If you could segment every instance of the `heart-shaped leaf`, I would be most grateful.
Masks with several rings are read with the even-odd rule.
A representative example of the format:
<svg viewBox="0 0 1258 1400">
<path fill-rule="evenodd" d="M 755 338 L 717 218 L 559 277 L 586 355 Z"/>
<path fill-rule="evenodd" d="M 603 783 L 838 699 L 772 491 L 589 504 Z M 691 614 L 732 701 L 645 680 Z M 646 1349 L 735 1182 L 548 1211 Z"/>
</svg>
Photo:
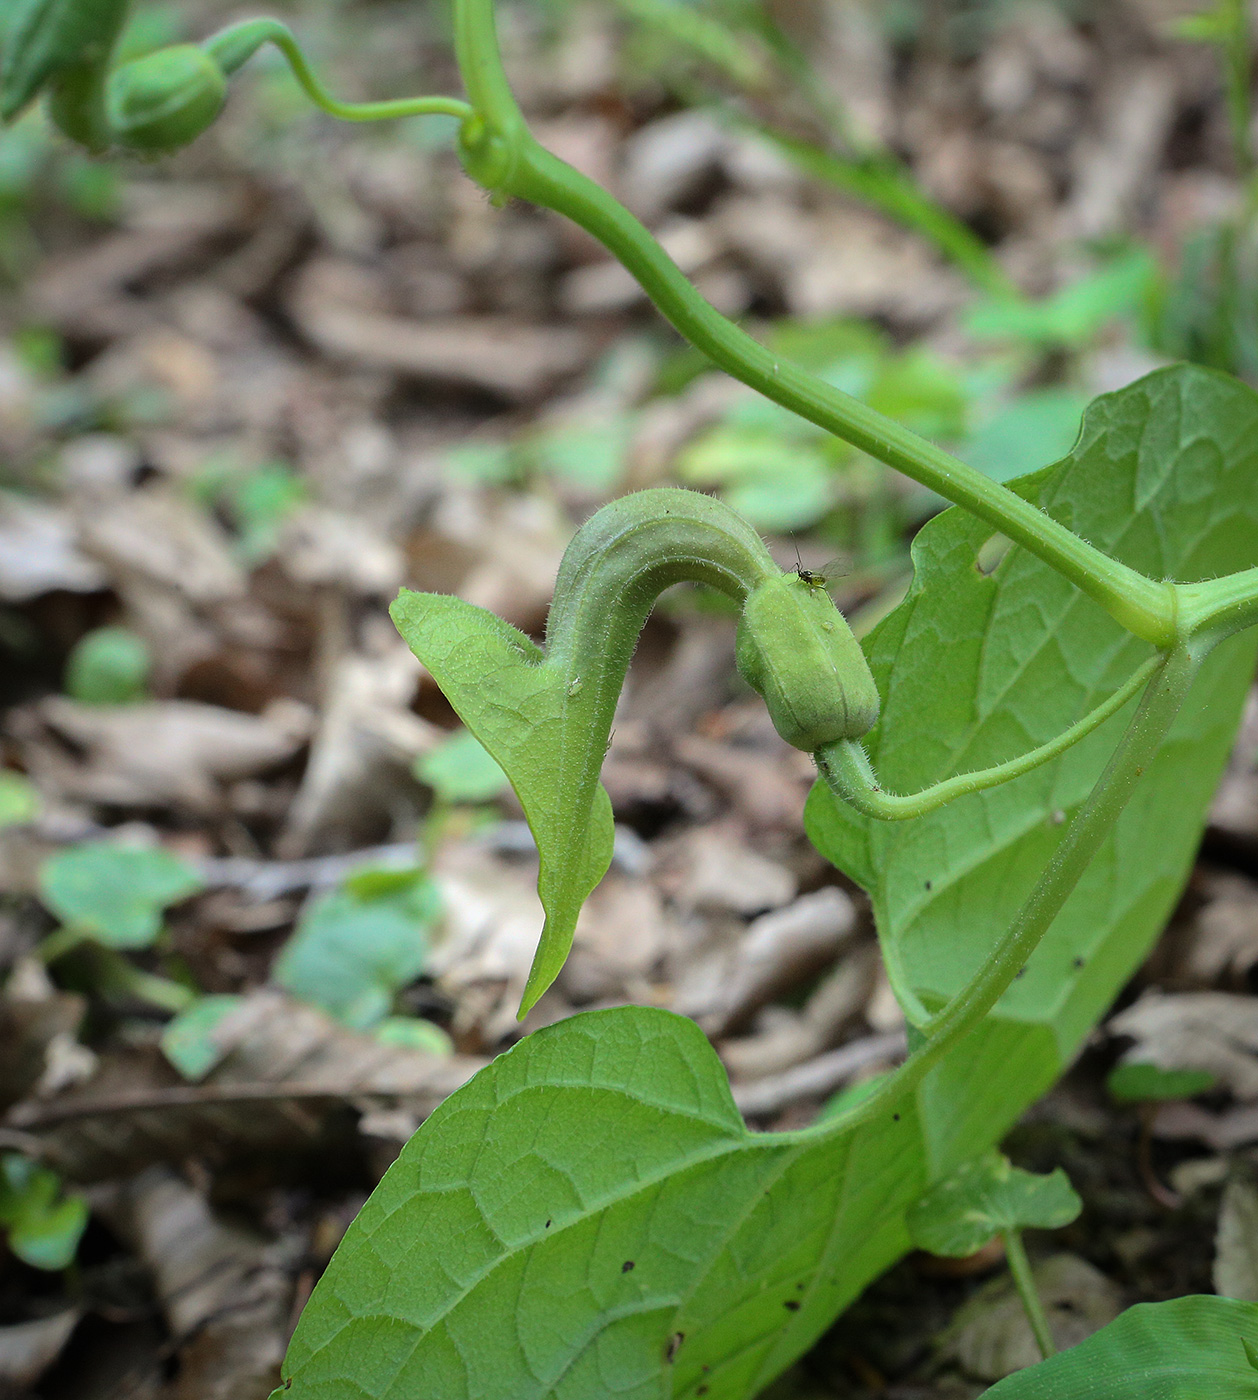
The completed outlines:
<svg viewBox="0 0 1258 1400">
<path fill-rule="evenodd" d="M 67 849 L 45 861 L 38 876 L 42 901 L 64 921 L 104 945 L 121 950 L 150 946 L 160 932 L 163 909 L 201 890 L 204 881 L 191 866 L 165 850 L 135 848 L 107 842 L 95 842 Z"/>
<path fill-rule="evenodd" d="M 979 1250 L 999 1233 L 1027 1228 L 1058 1229 L 1074 1221 L 1083 1205 L 1061 1168 L 1048 1175 L 1037 1175 L 1013 1167 L 1001 1152 L 991 1151 L 964 1163 L 949 1176 L 936 1184 L 910 1209 L 906 1221 L 915 1246 L 940 1256 L 967 1257 Z"/>
</svg>

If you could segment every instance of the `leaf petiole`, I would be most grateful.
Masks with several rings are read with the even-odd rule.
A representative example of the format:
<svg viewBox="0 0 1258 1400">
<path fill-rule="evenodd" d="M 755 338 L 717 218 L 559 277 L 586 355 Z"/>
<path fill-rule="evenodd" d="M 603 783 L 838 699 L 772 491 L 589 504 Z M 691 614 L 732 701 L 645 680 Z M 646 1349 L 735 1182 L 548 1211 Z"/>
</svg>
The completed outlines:
<svg viewBox="0 0 1258 1400">
<path fill-rule="evenodd" d="M 1043 1307 L 1021 1235 L 1020 1230 L 1009 1229 L 1000 1232 L 1012 1278 L 1042 1357 L 1046 1360 L 1057 1352 L 1047 1317 Z"/>
</svg>

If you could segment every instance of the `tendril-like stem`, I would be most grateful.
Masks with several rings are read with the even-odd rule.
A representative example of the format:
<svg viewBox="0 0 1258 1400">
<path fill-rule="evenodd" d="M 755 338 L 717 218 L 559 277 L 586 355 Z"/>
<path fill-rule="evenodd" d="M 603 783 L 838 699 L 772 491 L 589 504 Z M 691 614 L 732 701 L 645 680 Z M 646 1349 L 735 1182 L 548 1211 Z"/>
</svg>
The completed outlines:
<svg viewBox="0 0 1258 1400">
<path fill-rule="evenodd" d="M 923 816 L 962 796 L 980 792 L 1013 780 L 1060 756 L 1114 715 L 1135 696 L 1163 662 L 1161 655 L 1150 658 L 1115 692 L 1060 735 L 1025 754 L 998 765 L 949 778 L 913 795 L 898 795 L 886 791 L 879 782 L 860 740 L 843 740 L 816 751 L 817 768 L 835 796 L 870 818 L 897 821 Z"/>
<path fill-rule="evenodd" d="M 472 106 L 460 99 L 442 96 L 428 96 L 359 103 L 342 102 L 331 95 L 318 78 L 288 27 L 276 19 L 261 18 L 234 25 L 207 40 L 204 47 L 227 75 L 236 72 L 263 44 L 271 43 L 284 55 L 297 81 L 312 102 L 331 116 L 351 122 L 367 122 L 439 114 L 465 119 L 472 115 Z"/>
</svg>

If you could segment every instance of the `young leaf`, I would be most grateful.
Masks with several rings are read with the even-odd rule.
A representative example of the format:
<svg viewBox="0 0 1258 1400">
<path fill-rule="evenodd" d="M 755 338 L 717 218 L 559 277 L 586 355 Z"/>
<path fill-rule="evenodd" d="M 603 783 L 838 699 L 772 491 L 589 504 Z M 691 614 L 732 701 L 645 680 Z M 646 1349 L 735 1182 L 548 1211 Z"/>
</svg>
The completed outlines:
<svg viewBox="0 0 1258 1400">
<path fill-rule="evenodd" d="M 914 1245 L 933 1254 L 951 1257 L 967 1257 L 985 1246 L 997 1233 L 1027 1228 L 1058 1229 L 1074 1221 L 1083 1207 L 1061 1168 L 1044 1177 L 1014 1168 L 1001 1152 L 991 1151 L 962 1164 L 951 1175 L 933 1186 L 908 1212 L 907 1223 Z"/>
<path fill-rule="evenodd" d="M 1162 1303 L 1137 1305 L 1076 1346 L 998 1383 L 984 1394 L 984 1400 L 1258 1400 L 1258 1374 L 1254 1361 L 1254 1344 L 1258 1339 L 1258 1304 L 1196 1294 Z"/>
<path fill-rule="evenodd" d="M 40 808 L 39 792 L 30 781 L 21 774 L 8 769 L 0 769 L 0 828 L 28 823 L 38 815 Z"/>
<path fill-rule="evenodd" d="M 1066 286 L 1040 302 L 1006 298 L 990 300 L 973 309 L 967 320 L 967 328 L 976 338 L 1022 340 L 1042 346 L 1082 347 L 1111 320 L 1134 313 L 1148 294 L 1158 268 L 1147 249 L 1135 248 L 1101 269 Z"/>
<path fill-rule="evenodd" d="M 389 1013 L 395 993 L 420 975 L 428 954 L 427 928 L 440 909 L 436 889 L 421 871 L 390 872 L 381 889 L 361 880 L 321 897 L 304 909 L 298 927 L 277 958 L 272 975 L 292 995 L 323 1008 L 345 1024 L 357 1028 L 371 1027 Z"/>
<path fill-rule="evenodd" d="M 101 841 L 70 848 L 44 861 L 39 873 L 40 896 L 47 907 L 69 925 L 80 929 L 101 944 L 120 950 L 150 946 L 160 932 L 163 910 L 199 891 L 204 885 L 198 873 L 183 861 L 161 849 L 141 849 Z"/>
<path fill-rule="evenodd" d="M 224 1018 L 242 1004 L 243 999 L 236 995 L 206 995 L 198 998 L 168 1022 L 163 1032 L 160 1044 L 162 1052 L 184 1078 L 194 1081 L 204 1078 L 223 1058 L 228 1051 L 215 1040 L 214 1031 Z"/>
<path fill-rule="evenodd" d="M 16 1154 L 9 1154 L 0 1159 L 0 1224 L 7 1232 L 9 1247 L 16 1256 L 33 1267 L 46 1270 L 58 1270 L 67 1267 L 73 1259 L 87 1222 L 87 1203 L 77 1195 L 62 1196 L 60 1179 L 56 1173 Z"/>
</svg>

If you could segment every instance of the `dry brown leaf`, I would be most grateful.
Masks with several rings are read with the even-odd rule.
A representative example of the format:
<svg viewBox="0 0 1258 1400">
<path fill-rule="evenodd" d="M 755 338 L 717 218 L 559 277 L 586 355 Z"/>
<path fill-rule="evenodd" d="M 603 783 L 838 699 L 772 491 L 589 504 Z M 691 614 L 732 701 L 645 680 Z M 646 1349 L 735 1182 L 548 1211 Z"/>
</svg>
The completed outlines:
<svg viewBox="0 0 1258 1400">
<path fill-rule="evenodd" d="M 476 1034 L 486 1046 L 517 1032 L 516 1013 L 545 919 L 536 889 L 537 871 L 535 859 L 509 861 L 496 856 L 479 843 L 463 843 L 439 851 L 433 873 L 441 895 L 443 914 L 440 933 L 434 941 L 429 966 L 440 987 L 456 1001 L 454 1026 L 457 1036 Z"/>
<path fill-rule="evenodd" d="M 289 304 L 302 331 L 327 355 L 359 365 L 419 379 L 471 385 L 513 399 L 530 399 L 559 379 L 575 372 L 588 361 L 589 347 L 584 334 L 565 326 L 529 324 L 503 317 L 456 317 L 410 320 L 338 301 L 328 295 L 332 280 L 318 263 L 306 269 Z"/>
<path fill-rule="evenodd" d="M 32 1321 L 0 1327 L 0 1391 L 5 1394 L 26 1392 L 59 1356 L 81 1316 L 77 1309 L 71 1309 Z"/>
<path fill-rule="evenodd" d="M 1229 837 L 1248 843 L 1258 843 L 1258 689 L 1250 692 L 1232 759 L 1216 794 L 1210 817 L 1211 827 Z"/>
<path fill-rule="evenodd" d="M 156 1051 L 118 1051 L 102 1056 L 99 1071 L 90 1084 L 45 1102 L 26 1101 L 9 1112 L 5 1125 L 39 1138 L 53 1163 L 76 1180 L 97 1180 L 128 1174 L 150 1164 L 199 1158 L 214 1163 L 261 1155 L 271 1162 L 332 1146 L 349 1128 L 346 1108 L 393 1101 L 421 1119 L 483 1064 L 467 1056 L 441 1056 L 381 1043 L 370 1035 L 342 1027 L 317 1010 L 265 988 L 249 994 L 215 1029 L 214 1038 L 225 1056 L 211 1074 L 195 1086 L 184 1083 Z"/>
<path fill-rule="evenodd" d="M 979 1380 L 993 1382 L 1042 1360 L 1023 1307 L 1007 1273 L 984 1285 L 961 1309 L 943 1337 L 942 1355 L 956 1358 L 967 1374 Z M 1058 1350 L 1076 1345 L 1116 1318 L 1121 1310 L 1121 1294 L 1117 1286 L 1081 1257 L 1059 1253 L 1033 1265 L 1033 1275 Z"/>
<path fill-rule="evenodd" d="M 1207 878 L 1206 887 L 1212 898 L 1197 915 L 1189 934 L 1182 962 L 1183 969 L 1191 978 L 1209 985 L 1225 978 L 1231 981 L 1241 981 L 1258 963 L 1258 889 L 1252 881 L 1232 874 L 1214 874 Z"/>
<path fill-rule="evenodd" d="M 49 1048 L 61 1037 L 72 1037 L 82 1018 L 86 1003 L 80 996 L 55 991 L 37 959 L 20 962 L 9 978 L 0 997 L 0 1111 L 18 1101 L 44 1079 L 49 1067 Z"/>
<path fill-rule="evenodd" d="M 873 1072 L 890 1068 L 902 1060 L 907 1050 L 905 1033 L 896 1031 L 861 1038 L 777 1074 L 731 1086 L 734 1101 L 744 1115 L 750 1117 L 770 1116 L 799 1103 L 824 1099 L 844 1085 Z"/>
<path fill-rule="evenodd" d="M 691 962 L 678 979 L 673 1002 L 674 1009 L 697 1020 L 709 1035 L 721 1036 L 739 1028 L 763 1005 L 801 983 L 830 963 L 856 930 L 856 915 L 851 899 L 838 888 L 829 887 L 802 897 L 786 908 L 769 913 L 752 922 L 737 944 Z"/>
<path fill-rule="evenodd" d="M 243 571 L 231 553 L 227 539 L 211 518 L 184 496 L 159 485 L 137 490 L 103 505 L 95 502 L 79 522 L 82 547 L 108 569 L 112 576 L 132 576 L 181 596 L 194 605 L 205 606 L 238 600 L 246 593 Z"/>
<path fill-rule="evenodd" d="M 109 1214 L 153 1274 L 157 1298 L 180 1351 L 179 1371 L 170 1391 L 171 1400 L 264 1400 L 277 1383 L 286 1342 L 292 1291 L 284 1244 L 269 1244 L 246 1231 L 217 1219 L 202 1194 L 165 1168 L 150 1168 L 125 1185 Z"/>
<path fill-rule="evenodd" d="M 85 761 L 77 764 L 32 733 L 23 734 L 26 763 L 42 789 L 76 799 L 129 806 L 183 806 L 204 814 L 219 810 L 223 801 L 220 785 L 262 773 L 290 759 L 303 745 L 309 736 L 309 711 L 295 702 L 277 701 L 259 716 L 190 701 L 172 700 L 117 706 L 86 706 L 56 695 L 43 701 L 35 711 L 53 732 L 87 752 Z"/>
<path fill-rule="evenodd" d="M 1213 1282 L 1216 1293 L 1225 1297 L 1258 1302 L 1258 1188 L 1252 1179 L 1236 1176 L 1227 1183 L 1222 1197 L 1216 1237 L 1216 1250 L 1213 1271 Z"/>
<path fill-rule="evenodd" d="M 669 844 L 660 858 L 657 878 L 661 887 L 676 906 L 684 911 L 709 910 L 749 916 L 786 906 L 796 894 L 797 878 L 787 867 L 753 850 L 735 824 L 712 825 L 693 829 Z"/>
<path fill-rule="evenodd" d="M 797 831 L 802 829 L 804 806 L 813 775 L 810 764 L 796 765 L 797 750 L 775 753 L 732 745 L 694 735 L 686 735 L 673 745 L 679 760 L 711 784 L 729 800 L 753 827 Z"/>
<path fill-rule="evenodd" d="M 334 586 L 359 595 L 392 598 L 403 580 L 405 567 L 401 550 L 357 517 L 322 506 L 307 505 L 293 512 L 283 523 L 277 544 L 277 558 L 290 577 L 303 586 Z"/>
<path fill-rule="evenodd" d="M 864 1009 L 875 987 L 879 956 L 873 944 L 856 948 L 827 975 L 809 997 L 800 1013 L 770 1006 L 757 1020 L 756 1034 L 739 1039 L 726 1040 L 720 1047 L 721 1057 L 735 1080 L 751 1080 L 782 1072 L 835 1046 L 848 1023 Z M 781 1013 L 762 1025 L 770 1011 Z"/>
<path fill-rule="evenodd" d="M 1217 992 L 1190 993 L 1167 995 L 1155 989 L 1106 1023 L 1109 1034 L 1131 1038 L 1137 1043 L 1122 1056 L 1125 1061 L 1153 1064 L 1165 1070 L 1198 1070 L 1212 1073 L 1221 1087 L 1227 1088 L 1240 1100 L 1258 1099 L 1258 998 Z"/>
<path fill-rule="evenodd" d="M 335 662 L 329 677 L 318 728 L 300 787 L 290 808 L 278 851 L 288 859 L 318 848 L 354 847 L 383 834 L 377 828 L 390 822 L 390 806 L 414 786 L 408 771 L 413 760 L 440 740 L 442 732 L 409 709 L 422 669 L 404 643 L 387 625 L 363 637 L 370 650 L 345 654 Z"/>
<path fill-rule="evenodd" d="M 562 990 L 576 1004 L 617 999 L 636 1001 L 648 1000 L 648 978 L 676 937 L 659 892 L 650 882 L 610 871 L 583 905 L 576 927 L 572 951 L 559 977 Z"/>
<path fill-rule="evenodd" d="M 107 575 L 98 564 L 80 551 L 76 542 L 77 530 L 66 511 L 48 503 L 4 493 L 0 495 L 0 598 L 7 602 L 22 602 L 51 591 L 92 592 L 107 587 Z"/>
<path fill-rule="evenodd" d="M 965 287 L 953 273 L 939 265 L 922 240 L 861 209 L 833 206 L 814 214 L 772 198 L 740 195 L 727 196 L 714 216 L 724 241 L 776 282 L 792 313 L 809 318 L 837 315 L 884 315 L 915 324 L 934 319 L 964 301 Z"/>
<path fill-rule="evenodd" d="M 185 188 L 183 196 L 173 183 L 162 185 L 161 216 L 143 219 L 135 227 L 95 239 L 90 246 L 47 261 L 27 286 L 24 298 L 29 314 L 40 323 L 82 335 L 112 338 L 145 325 L 152 317 L 144 302 L 129 293 L 134 285 L 159 272 L 170 272 L 193 263 L 216 238 L 247 226 L 249 211 L 240 187 L 213 186 L 197 191 Z"/>
</svg>

